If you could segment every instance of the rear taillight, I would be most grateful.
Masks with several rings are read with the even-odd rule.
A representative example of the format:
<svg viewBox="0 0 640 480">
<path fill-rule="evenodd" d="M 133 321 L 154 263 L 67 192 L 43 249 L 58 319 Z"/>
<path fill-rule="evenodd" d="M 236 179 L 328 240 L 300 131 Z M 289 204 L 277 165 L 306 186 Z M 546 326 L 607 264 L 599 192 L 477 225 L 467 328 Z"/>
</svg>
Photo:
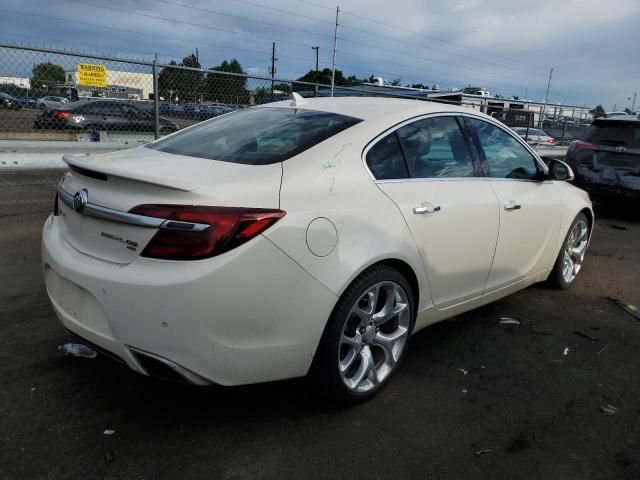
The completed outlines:
<svg viewBox="0 0 640 480">
<path fill-rule="evenodd" d="M 596 146 L 593 144 L 579 140 L 574 140 L 569 144 L 568 151 L 571 152 L 571 151 L 588 150 L 592 151 L 596 150 Z"/>
<path fill-rule="evenodd" d="M 157 232 L 140 254 L 145 257 L 172 260 L 194 260 L 212 257 L 230 250 L 246 242 L 263 232 L 287 213 L 281 210 L 226 207 L 165 205 L 144 204 L 131 208 L 130 213 L 153 217 L 169 219 Z M 173 224 L 169 221 L 180 222 L 187 222 L 209 226 L 202 231 L 190 231 L 188 224 Z"/>
<path fill-rule="evenodd" d="M 556 139 L 554 138 L 550 138 L 548 141 L 548 143 L 553 144 L 557 143 L 556 142 Z"/>
<path fill-rule="evenodd" d="M 55 111 L 53 115 L 57 118 L 62 120 L 66 120 L 70 117 L 71 113 L 67 111 Z"/>
</svg>

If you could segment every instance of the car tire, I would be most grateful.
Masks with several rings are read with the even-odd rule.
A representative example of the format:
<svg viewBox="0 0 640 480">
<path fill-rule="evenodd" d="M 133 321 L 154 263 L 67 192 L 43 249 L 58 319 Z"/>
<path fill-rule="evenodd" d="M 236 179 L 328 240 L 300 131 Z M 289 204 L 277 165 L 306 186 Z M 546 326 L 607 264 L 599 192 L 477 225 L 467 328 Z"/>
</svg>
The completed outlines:
<svg viewBox="0 0 640 480">
<path fill-rule="evenodd" d="M 559 289 L 567 289 L 573 284 L 582 267 L 590 237 L 589 221 L 584 213 L 579 213 L 575 218 L 570 227 L 567 233 L 549 278 L 550 285 Z"/>
<path fill-rule="evenodd" d="M 368 400 L 377 394 L 388 382 L 399 366 L 407 350 L 414 325 L 416 308 L 413 291 L 408 281 L 399 271 L 388 265 L 380 264 L 367 269 L 351 284 L 339 299 L 327 324 L 313 362 L 309 377 L 313 387 L 321 394 L 342 403 L 354 404 Z"/>
</svg>

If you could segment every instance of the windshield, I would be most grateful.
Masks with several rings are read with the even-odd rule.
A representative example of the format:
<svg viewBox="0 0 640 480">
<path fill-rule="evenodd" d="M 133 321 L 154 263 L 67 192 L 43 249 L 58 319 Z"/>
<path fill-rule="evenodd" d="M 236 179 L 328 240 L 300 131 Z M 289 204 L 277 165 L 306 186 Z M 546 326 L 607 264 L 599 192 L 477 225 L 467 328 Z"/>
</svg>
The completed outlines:
<svg viewBox="0 0 640 480">
<path fill-rule="evenodd" d="M 298 110 L 291 108 L 255 108 L 227 114 L 195 126 L 185 131 L 148 145 L 148 147 L 162 152 L 250 165 L 266 165 L 284 161 L 306 150 L 336 134 L 360 122 L 357 118 L 326 112 Z"/>
<path fill-rule="evenodd" d="M 625 122 L 605 121 L 592 124 L 585 134 L 583 140 L 595 144 L 617 146 L 624 146 L 628 148 L 640 149 L 640 122 Z"/>
</svg>

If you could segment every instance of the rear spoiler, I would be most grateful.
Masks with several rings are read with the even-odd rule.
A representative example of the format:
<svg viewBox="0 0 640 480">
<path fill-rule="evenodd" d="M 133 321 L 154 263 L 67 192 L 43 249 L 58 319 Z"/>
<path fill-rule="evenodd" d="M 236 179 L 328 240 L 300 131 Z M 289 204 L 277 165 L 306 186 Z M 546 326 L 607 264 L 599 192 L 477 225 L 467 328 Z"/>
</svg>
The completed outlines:
<svg viewBox="0 0 640 480">
<path fill-rule="evenodd" d="M 174 178 L 170 179 L 155 176 L 149 173 L 142 171 L 138 171 L 124 170 L 97 163 L 89 162 L 84 160 L 91 157 L 85 157 L 67 154 L 62 156 L 62 160 L 70 166 L 90 172 L 149 184 L 187 192 L 197 189 L 199 185 L 184 182 Z"/>
</svg>

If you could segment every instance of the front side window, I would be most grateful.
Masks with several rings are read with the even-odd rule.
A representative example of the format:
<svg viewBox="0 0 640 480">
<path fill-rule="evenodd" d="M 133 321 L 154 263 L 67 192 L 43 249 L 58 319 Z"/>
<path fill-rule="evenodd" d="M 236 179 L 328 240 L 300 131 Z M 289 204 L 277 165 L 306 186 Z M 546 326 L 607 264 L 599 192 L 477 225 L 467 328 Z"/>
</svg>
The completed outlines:
<svg viewBox="0 0 640 480">
<path fill-rule="evenodd" d="M 398 129 L 397 134 L 400 140 L 407 163 L 413 177 L 420 178 L 466 177 L 474 176 L 473 164 L 464 137 L 454 116 L 444 116 L 419 120 Z"/>
<path fill-rule="evenodd" d="M 487 176 L 495 178 L 528 179 L 534 179 L 538 172 L 536 160 L 530 152 L 514 137 L 504 130 L 486 121 L 466 117 L 465 120 L 470 127 L 480 150 L 480 154 L 490 167 Z"/>
<path fill-rule="evenodd" d="M 249 165 L 266 165 L 284 161 L 297 155 L 361 121 L 356 118 L 333 113 L 289 108 L 266 107 L 243 110 L 209 120 L 170 137 L 148 144 L 148 148 L 168 153 Z"/>
</svg>

